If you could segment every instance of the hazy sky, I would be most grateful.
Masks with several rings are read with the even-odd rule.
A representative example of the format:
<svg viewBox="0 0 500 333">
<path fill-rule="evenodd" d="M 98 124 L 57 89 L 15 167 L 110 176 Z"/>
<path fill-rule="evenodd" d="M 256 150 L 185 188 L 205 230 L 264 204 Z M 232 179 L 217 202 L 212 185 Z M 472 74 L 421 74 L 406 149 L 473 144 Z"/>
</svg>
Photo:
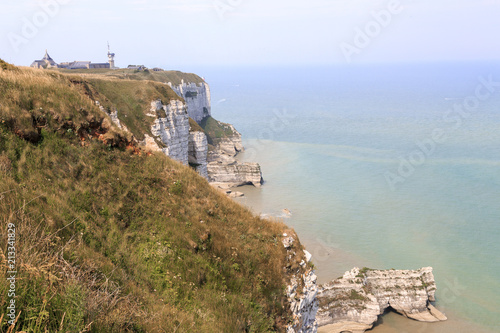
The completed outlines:
<svg viewBox="0 0 500 333">
<path fill-rule="evenodd" d="M 47 0 L 2 0 L 0 7 L 0 57 L 17 65 L 29 65 L 33 60 L 42 58 L 46 48 L 56 62 L 77 60 L 106 61 L 107 40 L 116 54 L 116 65 L 122 67 L 132 64 L 188 70 L 190 66 L 213 65 L 285 65 L 384 62 L 500 59 L 500 0 L 300 0 Z"/>
</svg>

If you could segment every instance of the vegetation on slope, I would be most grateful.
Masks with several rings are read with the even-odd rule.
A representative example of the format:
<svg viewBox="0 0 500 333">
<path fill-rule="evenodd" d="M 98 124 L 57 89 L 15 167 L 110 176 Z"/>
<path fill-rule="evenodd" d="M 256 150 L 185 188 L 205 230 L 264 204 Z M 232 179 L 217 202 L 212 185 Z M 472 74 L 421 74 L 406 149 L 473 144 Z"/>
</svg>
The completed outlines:
<svg viewBox="0 0 500 333">
<path fill-rule="evenodd" d="M 16 227 L 17 272 L 16 303 L 19 317 L 14 331 L 39 332 L 256 332 L 283 331 L 288 318 L 284 289 L 288 278 L 287 271 L 296 271 L 298 266 L 295 262 L 285 272 L 286 252 L 281 244 L 282 232 L 293 233 L 282 224 L 258 218 L 214 189 L 194 171 L 160 154 L 145 154 L 133 147 L 124 134 L 111 125 L 107 116 L 98 109 L 79 84 L 64 76 L 43 71 L 0 69 L 0 201 L 1 247 L 0 310 L 6 314 L 8 284 L 6 278 L 7 225 L 12 222 Z M 7 317 L 0 321 L 0 332 L 8 332 Z M 37 140 L 30 140 L 26 133 L 36 133 Z"/>
<path fill-rule="evenodd" d="M 126 69 L 114 70 L 107 69 L 75 70 L 59 69 L 55 72 L 61 72 L 69 75 L 73 83 L 78 84 L 84 94 L 88 95 L 93 101 L 99 101 L 108 113 L 118 110 L 118 118 L 138 140 L 144 140 L 144 133 L 152 137 L 151 126 L 154 118 L 147 116 L 150 111 L 149 101 L 160 99 L 166 104 L 171 100 L 183 100 L 165 83 L 170 82 L 177 86 L 183 80 L 187 82 L 202 83 L 203 79 L 196 75 L 177 71 L 165 71 L 161 72 L 145 71 L 135 71 Z M 194 121 L 190 121 L 191 131 L 203 131 L 207 135 L 207 139 L 211 149 L 219 142 L 221 138 L 233 136 L 234 133 L 230 126 L 211 117 L 207 117 L 199 125 Z M 162 146 L 161 142 L 157 141 L 158 146 Z"/>
<path fill-rule="evenodd" d="M 199 131 L 200 132 L 204 132 L 203 128 L 193 119 L 191 118 L 189 118 L 190 132 L 195 132 Z"/>
<path fill-rule="evenodd" d="M 222 138 L 231 137 L 235 135 L 232 127 L 228 124 L 219 121 L 210 116 L 203 119 L 200 124 L 207 136 L 207 140 L 210 145 L 214 146 L 218 144 Z"/>
<path fill-rule="evenodd" d="M 0 121 L 17 134 L 35 143 L 41 138 L 41 128 L 50 127 L 62 133 L 76 129 L 74 124 L 80 124 L 82 132 L 86 131 L 93 135 L 102 124 L 103 115 L 92 100 L 78 90 L 69 78 L 55 72 L 44 72 L 27 69 L 21 70 L 10 65 L 2 66 L 0 81 Z M 109 139 L 120 140 L 120 136 L 126 137 L 126 134 L 107 124 Z"/>
<path fill-rule="evenodd" d="M 145 80 L 166 83 L 170 82 L 174 85 L 180 85 L 182 81 L 186 82 L 201 83 L 205 81 L 202 78 L 195 74 L 176 71 L 165 71 L 157 72 L 150 70 L 140 71 L 129 69 L 83 69 L 79 70 L 57 69 L 60 72 L 70 74 L 78 74 L 84 77 L 88 76 L 97 77 L 101 76 L 107 78 L 126 80 Z"/>
<path fill-rule="evenodd" d="M 151 108 L 150 101 L 161 99 L 163 103 L 167 104 L 172 100 L 182 100 L 171 88 L 164 84 L 150 81 L 141 81 L 119 80 L 111 78 L 102 78 L 98 79 L 90 77 L 83 79 L 76 77 L 70 76 L 73 83 L 78 85 L 84 94 L 88 95 L 91 100 L 98 101 L 105 109 L 108 113 L 118 110 L 119 119 L 138 140 L 144 140 L 144 133 L 152 137 L 151 126 L 155 118 L 147 115 Z M 165 117 L 164 114 L 158 116 Z"/>
</svg>

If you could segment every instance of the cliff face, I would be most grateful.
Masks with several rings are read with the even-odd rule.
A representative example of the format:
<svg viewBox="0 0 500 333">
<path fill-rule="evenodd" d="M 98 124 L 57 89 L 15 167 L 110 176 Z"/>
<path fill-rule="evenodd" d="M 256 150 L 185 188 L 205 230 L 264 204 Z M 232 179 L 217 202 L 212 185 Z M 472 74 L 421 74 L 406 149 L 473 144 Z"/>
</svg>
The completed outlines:
<svg viewBox="0 0 500 333">
<path fill-rule="evenodd" d="M 317 316 L 318 326 L 325 326 L 324 331 L 329 333 L 352 332 L 363 332 L 371 328 L 381 314 L 390 307 L 406 317 L 420 321 L 431 322 L 446 320 L 445 316 L 430 304 L 435 298 L 436 287 L 431 267 L 427 267 L 417 270 L 376 270 L 355 268 L 345 273 L 343 277 L 319 287 L 318 298 L 320 306 Z"/>
<path fill-rule="evenodd" d="M 183 79 L 181 84 L 176 86 L 169 83 L 169 86 L 181 97 L 185 99 L 188 116 L 194 120 L 204 128 L 209 136 L 209 139 L 200 132 L 193 132 L 198 134 L 190 134 L 189 141 L 189 159 L 191 163 L 203 177 L 207 178 L 209 182 L 218 184 L 223 187 L 247 185 L 260 186 L 263 181 L 260 166 L 256 163 L 241 163 L 236 160 L 236 155 L 244 149 L 241 140 L 241 134 L 230 124 L 226 124 L 216 120 L 211 117 L 210 97 L 210 90 L 207 83 L 186 83 Z M 174 158 L 173 155 L 168 155 Z"/>
<path fill-rule="evenodd" d="M 235 129 L 233 125 L 229 124 L 223 124 L 228 127 L 230 134 L 226 134 L 226 136 L 217 140 L 217 150 L 221 154 L 225 154 L 234 157 L 240 152 L 244 150 L 242 143 L 242 137 L 240 133 Z"/>
<path fill-rule="evenodd" d="M 152 135 L 160 141 L 164 147 L 160 147 L 153 139 L 146 135 L 144 140 L 141 144 L 154 150 L 160 150 L 172 158 L 186 165 L 188 164 L 189 138 L 189 119 L 185 105 L 181 101 L 175 100 L 171 100 L 169 104 L 164 105 L 161 100 L 151 101 L 151 112 L 146 115 L 151 117 L 155 117 L 151 130 Z"/>
<path fill-rule="evenodd" d="M 286 292 L 287 298 L 292 315 L 292 323 L 289 324 L 286 331 L 288 333 L 316 333 L 318 326 L 316 319 L 316 315 L 318 308 L 317 294 L 318 290 L 317 282 L 317 277 L 312 268 L 308 267 L 307 263 L 311 260 L 311 254 L 304 250 L 305 260 L 302 260 L 298 263 L 298 267 L 294 268 L 292 262 L 300 257 L 300 249 L 295 248 L 296 241 L 292 235 L 284 233 L 282 242 L 287 251 L 287 268 L 290 267 L 291 273 L 290 283 L 287 287 Z"/>
<path fill-rule="evenodd" d="M 223 124 L 229 134 L 222 138 L 216 140 L 214 149 L 209 152 L 208 157 L 208 169 L 209 181 L 213 183 L 225 184 L 229 186 L 253 185 L 259 188 L 263 182 L 261 169 L 259 164 L 246 162 L 242 163 L 236 160 L 237 154 L 244 150 L 241 139 L 241 135 L 231 124 Z"/>
<path fill-rule="evenodd" d="M 260 166 L 256 163 L 239 163 L 235 157 L 243 148 L 240 135 L 232 125 L 220 122 L 210 117 L 210 92 L 208 84 L 204 82 L 199 83 L 185 82 L 182 78 L 180 85 L 148 83 L 146 93 L 141 98 L 137 98 L 137 104 L 133 108 L 121 94 L 116 96 L 114 88 L 118 86 L 123 89 L 127 88 L 132 95 L 139 85 L 144 86 L 143 82 L 120 81 L 110 82 L 103 80 L 92 81 L 93 85 L 86 86 L 85 91 L 94 99 L 101 110 L 109 115 L 112 120 L 118 127 L 131 133 L 137 138 L 141 138 L 139 145 L 153 151 L 161 151 L 168 156 L 186 165 L 190 164 L 205 178 L 214 183 L 223 184 L 224 187 L 251 184 L 259 187 L 262 182 Z M 151 102 L 150 107 L 147 111 L 138 111 L 142 106 L 140 102 L 149 96 L 158 96 Z M 190 118 L 194 120 L 193 124 L 188 123 Z"/>
<path fill-rule="evenodd" d="M 204 82 L 202 83 L 193 83 L 191 82 L 187 83 L 182 80 L 180 85 L 176 86 L 169 82 L 168 85 L 181 97 L 185 100 L 189 116 L 193 119 L 198 123 L 199 123 L 205 118 L 211 115 L 211 101 L 210 90 L 208 84 Z"/>
<path fill-rule="evenodd" d="M 195 168 L 202 177 L 208 178 L 207 169 L 207 157 L 208 145 L 206 135 L 200 131 L 190 131 L 189 118 L 186 106 L 183 102 L 176 100 L 171 100 L 169 104 L 164 105 L 161 100 L 151 101 L 151 111 L 146 115 L 156 118 L 151 128 L 152 137 L 146 134 L 144 140 L 140 142 L 140 145 L 154 151 L 161 151 L 168 156 L 186 165 L 189 164 Z M 163 148 L 158 145 L 157 140 L 161 142 Z"/>
<path fill-rule="evenodd" d="M 189 163 L 194 167 L 203 178 L 208 178 L 207 165 L 207 155 L 208 147 L 207 138 L 204 133 L 199 131 L 189 133 L 189 150 L 188 155 Z"/>
</svg>

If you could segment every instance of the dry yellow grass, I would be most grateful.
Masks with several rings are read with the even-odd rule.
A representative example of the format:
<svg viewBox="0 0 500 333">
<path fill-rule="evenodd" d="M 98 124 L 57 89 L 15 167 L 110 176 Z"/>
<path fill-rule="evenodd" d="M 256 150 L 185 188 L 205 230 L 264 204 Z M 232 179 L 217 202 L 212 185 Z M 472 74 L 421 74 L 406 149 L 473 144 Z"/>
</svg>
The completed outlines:
<svg viewBox="0 0 500 333">
<path fill-rule="evenodd" d="M 60 126 L 71 121 L 76 129 L 89 129 L 89 117 L 104 117 L 81 87 L 64 75 L 41 71 L 0 69 L 0 92 L 9 92 L 0 96 L 0 175 L 0 223 L 15 222 L 19 229 L 19 296 L 17 301 L 21 311 L 16 330 L 35 332 L 259 332 L 282 331 L 289 319 L 284 290 L 290 272 L 286 270 L 286 252 L 281 242 L 283 232 L 291 233 L 283 223 L 260 219 L 213 188 L 193 170 L 160 154 L 132 154 L 126 149 L 92 140 L 82 147 L 80 136 Z M 42 128 L 37 128 L 36 122 L 18 122 L 17 115 L 43 116 L 46 120 Z M 35 143 L 30 143 L 25 136 L 19 134 L 22 123 L 24 131 L 39 131 L 40 139 Z M 5 295 L 6 281 L 2 276 L 0 284 L 0 295 Z M 7 298 L 0 297 L 0 308 L 5 313 Z M 5 319 L 0 324 L 0 333 L 8 329 Z M 0 247 L 5 254 L 6 239 L 1 237 Z M 113 131 L 113 126 L 104 127 L 101 119 L 100 130 Z M 49 111 L 35 113 L 30 105 Z M 98 86 L 90 82 L 89 86 L 100 94 Z M 294 249 L 300 254 L 301 246 L 297 242 Z"/>
</svg>

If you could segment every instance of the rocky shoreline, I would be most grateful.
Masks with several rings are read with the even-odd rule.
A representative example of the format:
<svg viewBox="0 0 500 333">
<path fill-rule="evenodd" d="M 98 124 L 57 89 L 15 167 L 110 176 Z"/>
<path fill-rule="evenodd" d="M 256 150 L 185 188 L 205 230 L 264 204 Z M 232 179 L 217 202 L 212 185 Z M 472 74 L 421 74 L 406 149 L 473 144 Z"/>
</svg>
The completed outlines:
<svg viewBox="0 0 500 333">
<path fill-rule="evenodd" d="M 352 269 L 339 278 L 321 286 L 317 285 L 317 277 L 310 262 L 311 254 L 301 248 L 294 246 L 296 239 L 284 233 L 282 242 L 287 251 L 287 259 L 289 263 L 285 269 L 290 271 L 290 280 L 286 292 L 292 315 L 292 321 L 287 328 L 287 333 L 316 333 L 321 326 L 321 332 L 336 333 L 346 332 L 359 333 L 372 328 L 377 319 L 386 309 L 391 308 L 409 318 L 421 321 L 432 322 L 446 320 L 445 316 L 432 305 L 436 288 L 432 268 L 428 267 L 413 271 L 393 270 Z M 144 139 L 138 144 L 151 151 L 160 151 L 178 161 L 194 168 L 215 187 L 232 197 L 238 197 L 243 194 L 229 188 L 245 185 L 260 187 L 263 181 L 260 165 L 256 163 L 240 163 L 236 158 L 239 152 L 244 151 L 240 135 L 232 125 L 219 122 L 211 117 L 209 86 L 204 82 L 200 84 L 182 82 L 180 86 L 169 85 L 183 100 L 171 100 L 166 103 L 160 100 L 152 101 L 150 110 L 146 115 L 153 118 L 150 134 L 144 132 Z M 202 125 L 209 117 L 219 133 L 210 135 Z M 127 130 L 118 120 L 119 109 L 109 115 L 119 127 Z M 282 210 L 287 217 L 291 214 L 289 210 Z M 190 118 L 196 122 L 191 124 Z"/>
<path fill-rule="evenodd" d="M 306 271 L 300 276 L 303 289 L 300 297 L 296 298 L 297 282 L 297 276 L 293 277 L 287 291 L 288 296 L 294 320 L 293 324 L 289 326 L 287 333 L 316 333 L 319 326 L 321 333 L 361 333 L 372 328 L 380 316 L 389 308 L 410 319 L 425 322 L 437 322 L 447 320 L 446 316 L 431 304 L 435 299 L 436 286 L 431 267 L 425 267 L 417 270 L 379 270 L 354 268 L 339 278 L 319 286 L 316 285 L 316 276 L 312 269 Z M 293 243 L 293 239 L 285 238 L 282 242 L 287 249 Z"/>
</svg>

